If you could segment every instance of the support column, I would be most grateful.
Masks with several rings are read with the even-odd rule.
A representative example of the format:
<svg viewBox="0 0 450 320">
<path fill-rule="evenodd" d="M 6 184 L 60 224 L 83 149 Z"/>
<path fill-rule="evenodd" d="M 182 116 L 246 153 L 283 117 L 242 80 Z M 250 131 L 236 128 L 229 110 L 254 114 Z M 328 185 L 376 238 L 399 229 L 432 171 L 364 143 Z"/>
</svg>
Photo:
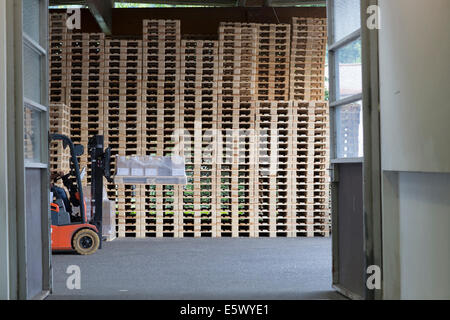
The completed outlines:
<svg viewBox="0 0 450 320">
<path fill-rule="evenodd" d="M 9 274 L 9 258 L 8 205 L 8 178 L 7 155 L 7 105 L 6 92 L 7 88 L 6 79 L 6 54 L 7 50 L 6 37 L 6 0 L 0 0 L 0 187 L 0 272 L 0 300 L 5 300 L 10 298 Z"/>
</svg>

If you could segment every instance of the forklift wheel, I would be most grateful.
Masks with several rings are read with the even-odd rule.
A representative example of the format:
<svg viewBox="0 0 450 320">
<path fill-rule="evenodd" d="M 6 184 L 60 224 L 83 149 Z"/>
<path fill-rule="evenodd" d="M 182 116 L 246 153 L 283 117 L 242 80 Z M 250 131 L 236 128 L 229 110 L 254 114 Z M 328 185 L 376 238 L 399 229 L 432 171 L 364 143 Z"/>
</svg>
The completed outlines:
<svg viewBox="0 0 450 320">
<path fill-rule="evenodd" d="M 72 242 L 74 250 L 78 253 L 82 255 L 89 255 L 95 253 L 99 247 L 100 241 L 97 233 L 92 230 L 88 229 L 82 229 L 76 233 L 74 237 Z"/>
</svg>

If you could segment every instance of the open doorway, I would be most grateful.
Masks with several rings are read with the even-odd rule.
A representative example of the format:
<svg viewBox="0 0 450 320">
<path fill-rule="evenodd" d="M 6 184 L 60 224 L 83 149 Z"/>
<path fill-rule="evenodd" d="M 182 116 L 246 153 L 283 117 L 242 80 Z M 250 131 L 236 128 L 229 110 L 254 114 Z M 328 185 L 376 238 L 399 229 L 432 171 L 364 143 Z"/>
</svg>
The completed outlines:
<svg viewBox="0 0 450 320">
<path fill-rule="evenodd" d="M 355 20 L 362 20 L 358 10 L 347 10 L 331 0 L 329 4 L 328 28 L 333 36 L 329 41 L 330 110 L 324 85 L 327 24 L 326 7 L 290 8 L 171 9 L 150 12 L 143 9 L 111 9 L 113 20 L 121 28 L 107 29 L 108 19 L 99 20 L 105 12 L 90 13 L 89 9 L 70 11 L 87 23 L 68 31 L 66 22 L 72 17 L 67 10 L 58 11 L 53 21 L 50 17 L 50 31 L 60 30 L 60 34 L 50 34 L 50 104 L 69 107 L 68 133 L 75 142 L 85 145 L 91 135 L 102 135 L 116 156 L 172 157 L 178 151 L 186 158 L 187 186 L 170 185 L 105 183 L 105 196 L 116 201 L 111 212 L 116 224 L 114 235 L 121 238 L 105 245 L 97 255 L 88 257 L 54 254 L 55 295 L 83 297 L 83 291 L 73 291 L 67 287 L 68 267 L 79 266 L 87 293 L 108 297 L 107 290 L 126 296 L 150 297 L 154 294 L 169 297 L 174 285 L 164 280 L 159 287 L 162 291 L 145 292 L 146 280 L 123 289 L 138 273 L 122 269 L 140 270 L 139 276 L 153 283 L 174 275 L 187 286 L 184 296 L 189 297 L 192 288 L 203 288 L 202 297 L 211 293 L 202 281 L 210 282 L 216 286 L 218 296 L 238 295 L 243 298 L 255 296 L 290 298 L 338 298 L 332 291 L 331 233 L 333 238 L 335 273 L 339 271 L 339 281 L 346 279 L 343 271 L 357 270 L 359 290 L 364 277 L 362 206 L 363 200 L 363 168 L 362 151 L 361 86 L 361 30 L 342 30 L 341 38 L 333 37 L 339 26 L 337 8 Z M 86 154 L 79 158 L 87 173 L 85 184 L 92 183 L 92 159 Z M 332 161 L 332 184 L 334 203 L 333 231 L 330 230 L 330 152 Z M 356 224 L 357 238 L 348 240 L 338 236 L 347 234 L 345 220 Z M 358 215 L 358 219 L 347 219 L 339 211 Z M 349 296 L 355 297 L 340 288 L 335 278 L 335 286 Z M 235 13 L 234 22 L 228 22 L 231 13 Z M 221 275 L 220 269 L 234 266 Z M 189 23 L 182 24 L 176 19 L 186 19 Z M 240 134 L 226 136 L 229 130 Z M 174 141 L 173 134 L 181 131 Z M 196 152 L 205 148 L 210 152 Z M 200 130 L 200 140 L 195 131 Z"/>
<path fill-rule="evenodd" d="M 67 60 L 69 79 L 66 90 L 70 94 L 66 102 L 73 113 L 71 119 L 82 122 L 83 83 L 73 73 L 79 70 L 81 74 L 91 66 L 79 53 L 90 50 L 91 43 L 96 47 L 91 56 L 98 55 L 97 61 L 102 61 L 102 50 L 107 58 L 103 60 L 105 94 L 101 97 L 103 112 L 96 113 L 100 107 L 95 90 L 90 89 L 91 102 L 87 101 L 92 125 L 84 132 L 72 122 L 70 135 L 82 142 L 85 135 L 97 133 L 95 124 L 102 115 L 105 125 L 101 130 L 113 153 L 122 156 L 141 154 L 149 156 L 169 156 L 178 147 L 170 138 L 172 130 L 181 128 L 180 151 L 186 160 L 187 183 L 184 187 L 149 185 L 108 185 L 105 194 L 116 201 L 118 239 L 104 247 L 123 254 L 116 262 L 103 262 L 113 268 L 108 276 L 122 273 L 114 268 L 127 256 L 123 247 L 135 246 L 133 258 L 148 257 L 148 262 L 137 260 L 129 265 L 141 266 L 146 264 L 155 271 L 139 279 L 164 279 L 161 269 L 174 270 L 169 273 L 185 275 L 175 279 L 179 290 L 171 293 L 180 295 L 184 284 L 184 297 L 213 294 L 206 284 L 214 282 L 218 297 L 238 295 L 245 299 L 254 296 L 278 297 L 328 297 L 331 292 L 331 253 L 328 166 L 328 113 L 324 83 L 324 71 L 327 27 L 325 8 L 298 8 L 297 16 L 284 8 L 222 10 L 218 9 L 172 9 L 164 11 L 133 9 L 134 25 L 125 19 L 132 8 L 115 11 L 122 14 L 130 32 L 135 28 L 138 33 L 134 40 L 124 35 L 117 39 L 92 29 L 85 37 L 83 32 L 67 33 L 69 57 L 73 61 Z M 173 284 L 166 281 L 147 294 L 169 297 Z M 123 88 L 116 80 L 122 75 L 125 83 L 142 76 L 134 88 Z M 52 89 L 54 101 L 61 102 L 61 88 L 56 86 Z M 142 126 L 141 131 L 121 126 L 121 116 L 126 123 Z M 206 12 L 210 18 L 200 28 L 195 17 L 205 16 Z M 167 57 L 156 56 L 162 42 Z M 98 78 L 85 78 L 93 87 L 97 86 Z M 156 12 L 161 15 L 160 20 L 148 20 Z M 179 239 L 121 239 L 150 237 Z M 59 15 L 61 25 L 66 19 L 63 10 Z M 152 263 L 174 263 L 159 268 Z M 56 255 L 54 261 L 64 260 L 66 256 Z M 167 255 L 157 249 L 168 246 Z M 186 270 L 181 263 L 173 259 L 186 260 Z M 120 290 L 134 290 L 116 288 L 112 294 L 120 294 Z M 143 122 L 137 122 L 136 115 L 141 113 Z M 227 22 L 229 13 L 234 13 L 232 22 Z M 290 266 L 278 269 L 292 259 Z M 162 20 L 167 16 L 180 20 Z M 224 239 L 228 237 L 260 239 Z M 196 279 L 193 284 L 185 279 Z M 86 39 L 87 47 L 81 49 Z"/>
<path fill-rule="evenodd" d="M 325 6 L 295 9 L 277 8 L 195 9 L 169 9 L 162 11 L 135 9 L 119 10 L 128 29 L 115 28 L 124 35 L 109 36 L 96 29 L 66 32 L 67 61 L 66 96 L 60 86 L 51 86 L 52 101 L 68 105 L 71 115 L 70 135 L 81 143 L 92 134 L 101 132 L 113 153 L 122 156 L 138 154 L 150 156 L 167 156 L 176 152 L 176 143 L 169 138 L 173 130 L 181 128 L 180 150 L 186 161 L 187 186 L 107 185 L 105 194 L 116 201 L 118 239 L 104 247 L 123 254 L 116 262 L 110 262 L 105 250 L 89 258 L 91 262 L 101 257 L 112 268 L 107 277 L 128 276 L 116 268 L 126 256 L 131 267 L 148 265 L 147 278 L 141 274 L 142 285 L 151 286 L 143 279 L 166 279 L 161 269 L 173 270 L 170 274 L 185 275 L 178 278 L 179 296 L 185 282 L 184 298 L 197 291 L 197 296 L 213 293 L 202 280 L 216 284 L 217 296 L 250 298 L 254 296 L 295 298 L 334 297 L 331 287 L 331 265 L 328 108 L 324 83 L 327 29 Z M 96 67 L 103 72 L 103 94 L 97 90 L 98 78 L 86 76 L 86 85 L 81 82 L 84 72 L 95 72 Z M 150 296 L 170 297 L 171 282 L 164 281 L 168 288 L 161 284 L 149 292 Z M 59 11 L 51 25 L 65 25 L 65 11 Z M 147 259 L 132 262 L 125 252 L 129 246 L 134 246 L 134 257 Z M 113 294 L 131 295 L 133 288 L 115 288 Z M 87 130 L 83 132 L 83 102 L 87 105 Z M 122 86 L 116 79 L 122 79 L 125 85 L 138 77 L 142 78 L 131 88 Z M 65 270 L 56 266 L 62 277 L 58 283 L 64 288 Z M 81 19 L 95 19 L 85 10 L 81 12 Z M 66 255 L 54 255 L 54 261 L 65 261 Z M 108 126 L 94 127 L 101 117 Z M 211 21 L 193 22 L 207 14 Z M 121 239 L 150 237 L 179 239 Z M 155 55 L 162 47 L 167 57 Z M 156 13 L 160 15 L 160 20 L 147 19 Z M 85 156 L 85 163 L 89 177 L 89 161 Z M 135 30 L 137 34 L 132 40 L 128 34 Z M 232 12 L 234 22 L 226 22 Z M 81 52 L 89 52 L 90 57 L 82 57 Z M 127 284 L 115 277 L 121 287 Z M 72 264 L 79 257 L 68 257 Z M 224 239 L 228 237 L 257 239 Z M 131 11 L 135 19 L 128 21 Z M 226 136 L 229 131 L 240 134 Z M 167 248 L 167 254 L 157 248 Z M 80 292 L 64 290 L 74 295 Z M 193 284 L 185 279 L 196 279 Z M 90 64 L 90 58 L 99 62 Z"/>
</svg>

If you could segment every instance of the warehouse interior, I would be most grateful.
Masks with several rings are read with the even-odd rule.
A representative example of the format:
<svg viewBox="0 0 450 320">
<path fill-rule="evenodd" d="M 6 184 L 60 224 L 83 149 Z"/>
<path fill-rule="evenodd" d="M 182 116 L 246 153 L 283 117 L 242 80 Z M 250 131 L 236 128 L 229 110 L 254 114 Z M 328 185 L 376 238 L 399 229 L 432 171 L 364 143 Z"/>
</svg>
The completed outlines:
<svg viewBox="0 0 450 320">
<path fill-rule="evenodd" d="M 0 299 L 338 299 L 450 299 L 450 201 L 450 170 L 447 122 L 450 114 L 445 93 L 449 82 L 450 26 L 448 1 L 394 0 L 139 0 L 129 1 L 69 0 L 0 0 L 0 258 Z M 81 272 L 80 286 L 70 287 L 68 280 L 74 267 Z M 55 135 L 66 135 L 71 142 L 59 142 Z M 68 171 L 76 179 L 65 182 Z M 58 191 L 65 188 L 67 203 Z"/>
</svg>

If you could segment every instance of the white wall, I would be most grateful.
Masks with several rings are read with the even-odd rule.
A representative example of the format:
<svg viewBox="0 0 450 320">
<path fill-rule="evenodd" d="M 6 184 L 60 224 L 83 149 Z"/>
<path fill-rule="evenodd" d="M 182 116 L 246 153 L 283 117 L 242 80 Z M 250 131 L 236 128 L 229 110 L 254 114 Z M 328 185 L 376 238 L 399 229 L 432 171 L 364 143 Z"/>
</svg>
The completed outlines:
<svg viewBox="0 0 450 320">
<path fill-rule="evenodd" d="M 405 299 L 450 299 L 450 200 L 450 174 L 403 173 L 399 173 L 399 223 L 400 243 L 401 297 Z"/>
<path fill-rule="evenodd" d="M 7 117 L 6 82 L 6 18 L 5 14 L 6 10 L 6 0 L 0 0 L 0 300 L 9 299 L 9 260 L 8 221 L 8 191 L 7 187 L 8 183 L 7 172 Z"/>
<path fill-rule="evenodd" d="M 450 172 L 449 124 L 450 112 L 448 92 L 450 88 L 450 0 L 433 0 L 429 1 L 417 0 L 380 0 L 381 18 L 381 28 L 379 35 L 381 126 L 381 137 L 384 142 L 381 146 L 383 169 L 394 171 L 441 172 Z"/>
<path fill-rule="evenodd" d="M 379 33 L 381 152 L 383 176 L 382 182 L 383 220 L 383 257 L 384 297 L 388 299 L 450 298 L 450 110 L 448 94 L 450 87 L 450 31 L 450 1 L 446 0 L 379 0 L 381 16 L 381 29 Z"/>
</svg>

